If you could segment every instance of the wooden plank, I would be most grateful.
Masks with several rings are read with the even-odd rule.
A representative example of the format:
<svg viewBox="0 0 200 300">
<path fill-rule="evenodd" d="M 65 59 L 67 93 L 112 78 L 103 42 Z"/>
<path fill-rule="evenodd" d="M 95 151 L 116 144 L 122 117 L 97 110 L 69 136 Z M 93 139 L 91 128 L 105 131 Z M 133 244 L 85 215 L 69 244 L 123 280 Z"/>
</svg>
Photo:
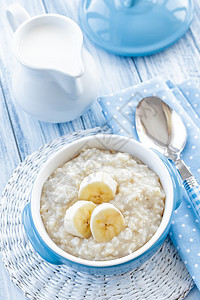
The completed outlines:
<svg viewBox="0 0 200 300">
<path fill-rule="evenodd" d="M 15 141 L 15 137 L 13 133 L 13 129 L 11 125 L 10 120 L 5 102 L 5 99 L 0 85 L 0 129 L 1 127 L 0 134 L 0 168 L 1 172 L 0 189 L 0 193 L 2 193 L 2 191 L 8 180 L 12 172 L 20 162 L 20 155 Z"/>
<path fill-rule="evenodd" d="M 0 169 L 1 173 L 0 188 L 0 194 L 1 194 L 11 174 L 16 167 L 20 161 L 20 157 L 17 146 L 15 142 L 15 137 L 13 133 L 13 129 L 11 125 L 9 116 L 5 102 L 5 100 L 0 84 L 0 143 Z M 0 299 L 4 300 L 12 299 L 16 299 L 14 295 L 16 295 L 16 289 L 10 280 L 6 270 L 0 257 L 0 275 L 1 273 L 0 280 Z"/>
</svg>

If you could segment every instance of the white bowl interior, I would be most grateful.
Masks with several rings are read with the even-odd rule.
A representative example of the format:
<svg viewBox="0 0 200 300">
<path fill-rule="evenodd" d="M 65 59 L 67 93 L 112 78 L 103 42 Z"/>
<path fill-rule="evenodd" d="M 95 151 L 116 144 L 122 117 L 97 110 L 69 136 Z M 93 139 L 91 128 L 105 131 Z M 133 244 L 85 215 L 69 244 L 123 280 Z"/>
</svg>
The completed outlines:
<svg viewBox="0 0 200 300">
<path fill-rule="evenodd" d="M 101 135 L 86 137 L 65 146 L 50 158 L 44 165 L 40 171 L 33 186 L 31 202 L 31 209 L 33 220 L 37 230 L 44 241 L 48 246 L 58 254 L 74 262 L 86 265 L 100 267 L 110 266 L 123 263 L 127 261 L 135 258 L 143 253 L 151 247 L 158 239 L 161 236 L 169 222 L 173 209 L 173 198 L 174 194 L 172 181 L 167 169 L 165 166 L 155 153 L 145 147 L 140 143 L 132 139 L 115 135 L 105 134 Z M 106 261 L 92 261 L 79 258 L 67 253 L 58 247 L 51 239 L 47 233 L 43 224 L 40 214 L 40 201 L 43 184 L 56 168 L 62 165 L 77 155 L 83 147 L 88 148 L 95 148 L 125 152 L 129 153 L 134 157 L 139 159 L 158 175 L 166 194 L 165 207 L 164 213 L 161 224 L 156 232 L 148 242 L 143 246 L 130 255 L 117 259 Z"/>
</svg>

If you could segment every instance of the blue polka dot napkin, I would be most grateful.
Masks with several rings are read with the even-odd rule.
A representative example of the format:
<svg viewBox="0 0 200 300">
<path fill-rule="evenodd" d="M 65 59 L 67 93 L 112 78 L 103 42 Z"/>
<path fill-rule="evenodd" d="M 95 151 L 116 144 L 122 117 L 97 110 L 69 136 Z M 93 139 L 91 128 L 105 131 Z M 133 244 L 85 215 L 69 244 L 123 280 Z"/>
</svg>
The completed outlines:
<svg viewBox="0 0 200 300">
<path fill-rule="evenodd" d="M 113 133 L 132 137 L 138 140 L 135 128 L 135 110 L 138 102 L 145 97 L 154 95 L 162 99 L 179 113 L 183 120 L 187 129 L 188 134 L 188 138 L 186 146 L 182 153 L 182 158 L 189 167 L 193 174 L 200 184 L 200 97 L 200 90 L 194 87 L 193 81 L 187 81 L 175 87 L 171 82 L 164 83 L 159 77 L 151 80 L 110 95 L 98 99 L 100 105 L 104 114 L 108 124 L 112 129 Z M 200 291 L 200 222 L 196 215 L 191 207 L 190 202 L 185 192 L 181 204 L 174 214 L 170 231 L 170 236 L 181 257 L 197 286 Z"/>
</svg>

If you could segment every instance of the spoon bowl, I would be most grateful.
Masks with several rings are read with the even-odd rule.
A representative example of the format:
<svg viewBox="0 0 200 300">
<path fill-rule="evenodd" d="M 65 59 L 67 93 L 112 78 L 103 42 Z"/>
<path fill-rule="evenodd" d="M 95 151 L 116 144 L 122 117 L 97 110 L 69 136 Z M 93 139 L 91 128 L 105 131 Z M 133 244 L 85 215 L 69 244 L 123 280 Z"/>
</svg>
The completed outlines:
<svg viewBox="0 0 200 300">
<path fill-rule="evenodd" d="M 138 103 L 136 110 L 136 126 L 138 135 L 142 143 L 144 143 L 149 147 L 155 148 L 170 159 L 179 158 L 181 152 L 184 148 L 186 143 L 187 137 L 187 132 L 183 123 L 179 115 L 170 107 L 158 97 L 147 97 L 142 100 Z"/>
<path fill-rule="evenodd" d="M 169 106 L 163 101 L 160 98 L 152 96 L 153 97 L 147 97 L 141 100 L 138 104 L 136 108 L 135 120 L 136 124 L 136 128 L 140 141 L 146 145 L 147 147 L 156 149 L 174 162 L 180 174 L 183 181 L 183 185 L 187 192 L 194 210 L 200 219 L 200 187 L 195 178 L 185 164 L 180 158 L 180 154 L 184 148 L 186 144 L 187 138 L 187 132 L 185 127 L 179 115 Z"/>
</svg>

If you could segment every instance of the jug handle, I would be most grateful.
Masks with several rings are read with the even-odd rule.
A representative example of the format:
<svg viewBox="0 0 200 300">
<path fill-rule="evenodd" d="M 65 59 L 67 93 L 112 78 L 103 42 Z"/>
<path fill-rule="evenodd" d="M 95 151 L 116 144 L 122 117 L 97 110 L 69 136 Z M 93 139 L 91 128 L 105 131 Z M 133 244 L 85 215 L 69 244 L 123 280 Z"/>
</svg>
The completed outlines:
<svg viewBox="0 0 200 300">
<path fill-rule="evenodd" d="M 30 18 L 30 16 L 26 10 L 18 3 L 13 3 L 7 7 L 6 12 L 7 19 L 11 28 L 12 28 L 13 32 L 15 32 L 18 27 L 23 23 Z"/>
</svg>

